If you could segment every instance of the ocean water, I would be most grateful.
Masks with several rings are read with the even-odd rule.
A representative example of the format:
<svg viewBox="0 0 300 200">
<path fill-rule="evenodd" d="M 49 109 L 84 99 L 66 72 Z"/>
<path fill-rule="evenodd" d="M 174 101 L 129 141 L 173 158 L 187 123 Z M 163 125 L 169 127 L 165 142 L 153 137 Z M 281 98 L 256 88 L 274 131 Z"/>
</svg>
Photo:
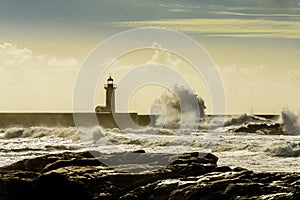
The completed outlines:
<svg viewBox="0 0 300 200">
<path fill-rule="evenodd" d="M 203 120 L 200 124 L 201 129 L 193 130 L 186 129 L 178 131 L 174 129 L 147 128 L 138 130 L 128 129 L 123 130 L 115 129 L 101 129 L 100 127 L 84 128 L 67 127 L 63 128 L 56 127 L 52 128 L 42 127 L 20 128 L 14 127 L 0 130 L 0 166 L 7 165 L 22 159 L 55 153 L 70 151 L 76 152 L 88 150 L 95 150 L 105 153 L 110 153 L 139 150 L 142 149 L 149 153 L 167 153 L 180 155 L 185 152 L 191 152 L 195 151 L 204 152 L 210 152 L 219 157 L 218 166 L 244 167 L 251 170 L 260 171 L 269 171 L 300 172 L 300 165 L 299 161 L 300 153 L 300 134 L 299 121 L 296 115 L 292 113 L 284 112 L 282 118 L 282 126 L 273 128 L 270 132 L 270 125 L 278 123 L 277 121 L 251 116 L 230 117 L 226 117 L 224 126 L 219 124 L 220 119 L 210 117 Z M 260 129 L 253 131 L 236 131 L 240 128 L 248 125 L 259 125 Z"/>
</svg>

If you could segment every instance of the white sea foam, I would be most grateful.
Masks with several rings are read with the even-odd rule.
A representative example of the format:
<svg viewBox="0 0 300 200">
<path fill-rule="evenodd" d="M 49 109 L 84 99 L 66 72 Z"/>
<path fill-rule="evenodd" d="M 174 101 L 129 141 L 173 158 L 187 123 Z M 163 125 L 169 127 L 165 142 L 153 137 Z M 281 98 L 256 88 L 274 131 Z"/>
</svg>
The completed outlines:
<svg viewBox="0 0 300 200">
<path fill-rule="evenodd" d="M 218 129 L 194 130 L 187 129 L 179 132 L 175 129 L 170 129 L 148 128 L 136 130 L 132 129 L 118 130 L 120 129 L 101 129 L 100 127 L 84 128 L 49 128 L 43 127 L 21 128 L 9 128 L 1 131 L 0 140 L 0 165 L 8 164 L 18 160 L 53 153 L 68 151 L 96 150 L 105 153 L 128 151 L 143 149 L 147 152 L 152 153 L 175 153 L 180 154 L 187 151 L 200 151 L 211 152 L 219 157 L 219 165 L 238 166 L 258 171 L 296 171 L 300 172 L 300 167 L 298 163 L 300 148 L 300 135 L 295 134 L 291 135 L 268 135 L 242 132 L 238 133 L 231 132 L 227 128 L 233 126 L 239 126 L 246 121 L 237 122 L 227 127 L 219 127 Z M 254 118 L 259 121 L 254 123 L 271 123 L 267 120 Z M 213 118 L 206 119 L 208 124 Z M 228 121 L 232 119 L 227 118 Z"/>
<path fill-rule="evenodd" d="M 66 128 L 62 128 L 56 127 L 52 128 L 44 127 L 33 127 L 29 128 L 9 128 L 4 131 L 4 135 L 1 137 L 5 139 L 22 138 L 38 138 L 46 136 L 53 136 L 51 135 L 59 136 L 59 137 L 71 139 L 78 140 L 77 131 L 77 129 L 72 127 Z"/>
<path fill-rule="evenodd" d="M 251 170 L 260 171 L 273 171 L 300 172 L 299 159 L 299 153 L 300 135 L 293 136 L 287 135 L 264 135 L 249 133 L 237 133 L 233 134 L 228 132 L 221 135 L 219 144 L 213 149 L 212 153 L 219 157 L 218 165 L 223 165 L 235 167 L 244 167 Z"/>
<path fill-rule="evenodd" d="M 272 146 L 272 147 L 266 149 L 265 151 L 270 153 L 273 155 L 283 157 L 300 157 L 300 142 L 282 142 L 280 143 L 274 143 Z"/>
</svg>

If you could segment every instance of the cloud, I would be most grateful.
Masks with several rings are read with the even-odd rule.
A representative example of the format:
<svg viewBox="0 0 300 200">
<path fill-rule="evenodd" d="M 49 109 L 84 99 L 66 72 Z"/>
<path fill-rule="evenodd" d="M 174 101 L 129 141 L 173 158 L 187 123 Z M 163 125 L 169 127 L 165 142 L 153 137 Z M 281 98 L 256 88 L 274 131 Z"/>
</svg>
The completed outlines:
<svg viewBox="0 0 300 200">
<path fill-rule="evenodd" d="M 181 9 L 175 8 L 177 9 L 173 8 L 175 9 L 169 9 L 169 11 L 174 12 L 188 12 L 192 10 L 183 9 Z"/>
<path fill-rule="evenodd" d="M 174 12 L 188 12 L 196 9 L 200 9 L 201 7 L 197 5 L 180 4 L 177 3 L 173 4 L 159 4 L 160 7 L 163 7 L 168 9 L 169 11 Z"/>
<path fill-rule="evenodd" d="M 279 13 L 248 13 L 237 12 L 223 11 L 211 11 L 210 13 L 214 14 L 225 15 L 239 16 L 243 16 L 260 17 L 300 17 L 300 15 L 298 14 Z"/>
<path fill-rule="evenodd" d="M 188 32 L 201 33 L 208 36 L 217 37 L 237 37 L 260 38 L 287 38 L 300 39 L 300 21 L 277 21 L 258 19 L 200 19 L 177 19 L 169 20 L 147 21 L 136 21 L 118 22 L 113 24 L 115 25 L 127 27 L 155 27 L 168 28 L 173 29 L 179 31 Z"/>
<path fill-rule="evenodd" d="M 71 58 L 59 59 L 55 57 L 50 58 L 47 62 L 47 66 L 50 67 L 75 67 L 79 65 L 79 63 L 75 58 L 69 57 Z"/>
<path fill-rule="evenodd" d="M 266 79 L 268 79 L 265 74 L 269 73 L 270 68 L 267 67 L 263 65 L 248 67 L 242 67 L 235 65 L 230 65 L 232 66 L 228 66 L 221 68 L 219 68 L 222 74 L 222 76 L 227 86 L 229 85 L 231 89 L 237 90 L 241 89 L 242 90 L 249 89 L 253 90 L 262 89 L 266 89 L 272 81 Z"/>
<path fill-rule="evenodd" d="M 76 59 L 71 57 L 67 58 L 61 58 L 45 55 L 40 55 L 33 53 L 33 51 L 27 48 L 21 48 L 14 44 L 9 43 L 0 44 L 0 86 L 1 100 L 0 111 L 40 110 L 67 110 L 71 108 L 73 86 L 77 71 L 79 68 L 79 63 Z"/>
<path fill-rule="evenodd" d="M 117 59 L 113 60 L 114 59 L 108 59 L 108 60 L 107 64 L 111 63 L 109 70 L 112 74 L 125 74 L 137 67 L 141 65 L 154 64 L 162 64 L 168 66 L 175 67 L 179 67 L 180 64 L 182 64 L 182 60 L 177 57 L 167 50 L 162 48 L 161 44 L 154 42 L 149 49 L 143 49 L 136 51 L 129 52 L 126 56 L 122 56 Z"/>
<path fill-rule="evenodd" d="M 154 49 L 154 52 L 151 58 L 146 63 L 146 64 L 150 64 L 161 63 L 165 65 L 170 66 L 176 67 L 182 62 L 177 58 L 173 58 L 171 53 L 168 51 L 164 49 L 163 50 L 161 45 L 157 43 L 153 43 L 151 47 Z"/>
<path fill-rule="evenodd" d="M 297 80 L 298 84 L 300 81 L 300 70 L 290 70 L 286 72 L 285 75 L 288 79 L 291 78 L 295 78 L 293 79 Z"/>
<path fill-rule="evenodd" d="M 210 4 L 209 7 L 210 8 L 213 10 L 221 10 L 219 11 L 230 10 L 249 11 L 259 11 L 257 10 L 263 11 L 267 11 L 265 10 L 272 11 L 296 11 L 300 10 L 299 6 L 300 4 L 296 2 L 289 1 L 283 1 L 282 0 L 283 4 L 280 5 L 273 2 L 274 3 L 271 3 L 265 4 L 266 0 L 262 1 L 257 0 L 259 1 L 255 2 L 249 2 L 251 1 L 245 2 L 241 1 L 239 2 L 235 1 L 230 3 L 226 3 L 222 5 L 220 4 Z M 287 3 L 283 3 L 285 2 L 289 2 Z"/>
<path fill-rule="evenodd" d="M 29 70 L 34 69 L 32 68 L 39 69 L 45 69 L 45 67 L 51 67 L 60 68 L 64 69 L 70 67 L 76 67 L 80 64 L 79 63 L 76 59 L 71 57 L 69 58 L 60 58 L 43 55 L 35 55 L 30 49 L 26 48 L 20 48 L 17 46 L 13 44 L 9 43 L 3 43 L 5 44 L 0 44 L 0 68 L 5 69 L 14 69 L 23 68 Z"/>
<path fill-rule="evenodd" d="M 167 9 L 170 12 L 179 13 L 190 12 L 200 9 L 201 7 L 197 5 L 193 5 L 183 4 L 176 3 L 174 4 L 159 4 L 159 8 L 160 7 Z"/>
</svg>

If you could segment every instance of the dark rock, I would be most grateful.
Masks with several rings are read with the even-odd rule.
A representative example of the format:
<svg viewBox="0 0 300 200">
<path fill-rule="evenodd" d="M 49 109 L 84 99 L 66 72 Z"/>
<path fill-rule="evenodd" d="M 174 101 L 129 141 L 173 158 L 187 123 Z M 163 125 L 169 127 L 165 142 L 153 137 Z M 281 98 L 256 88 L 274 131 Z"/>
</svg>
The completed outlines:
<svg viewBox="0 0 300 200">
<path fill-rule="evenodd" d="M 248 170 L 247 169 L 240 167 L 236 167 L 232 169 L 234 170 L 233 171 L 237 172 L 242 171 Z"/>
<path fill-rule="evenodd" d="M 172 164 L 181 164 L 186 163 L 184 164 L 199 163 L 204 164 L 208 163 L 217 164 L 218 158 L 214 155 L 210 153 L 202 153 L 195 152 L 191 153 L 186 153 L 180 156 L 179 157 L 179 158 L 175 160 Z"/>
<path fill-rule="evenodd" d="M 105 165 L 101 163 L 98 159 L 94 158 L 84 158 L 79 160 L 75 158 L 74 159 L 66 160 L 58 160 L 45 166 L 41 171 L 41 172 L 45 172 L 50 171 L 61 168 L 69 166 L 83 166 L 81 167 L 88 166 L 97 166 L 101 165 L 105 166 Z"/>
<path fill-rule="evenodd" d="M 138 199 L 256 199 L 300 199 L 300 180 L 299 173 L 256 173 L 243 168 L 217 167 L 217 157 L 211 154 L 203 154 L 195 152 L 181 155 L 149 154 L 142 151 L 134 152 L 107 154 L 102 154 L 98 152 L 65 153 L 24 160 L 5 167 L 0 168 L 0 200 L 34 199 Z M 126 167 L 140 167 L 141 165 L 143 169 L 152 169 L 147 171 L 125 171 Z M 170 163 L 166 168 L 160 165 Z M 114 164 L 114 167 L 106 164 L 110 162 Z"/>
<path fill-rule="evenodd" d="M 1 173 L 0 184 L 0 198 L 1 200 L 18 199 L 29 199 L 31 198 L 33 193 L 36 192 L 34 186 L 33 188 L 33 184 L 29 184 L 27 180 L 26 179 L 22 179 L 14 176 L 2 176 L 2 174 Z"/>
<path fill-rule="evenodd" d="M 137 151 L 133 151 L 132 153 L 146 153 L 145 150 L 135 150 Z"/>
<path fill-rule="evenodd" d="M 230 167 L 226 166 L 222 166 L 220 167 L 216 167 L 214 170 L 214 172 L 224 172 L 233 171 Z"/>
<path fill-rule="evenodd" d="M 59 199 L 65 199 L 80 200 L 85 199 L 87 200 L 92 199 L 91 194 L 85 186 L 84 184 L 79 181 L 73 181 L 68 179 L 68 177 L 63 174 L 52 172 L 50 173 L 44 174 L 38 177 L 38 178 L 35 182 L 36 191 L 37 199 L 44 199 L 48 200 Z"/>
</svg>

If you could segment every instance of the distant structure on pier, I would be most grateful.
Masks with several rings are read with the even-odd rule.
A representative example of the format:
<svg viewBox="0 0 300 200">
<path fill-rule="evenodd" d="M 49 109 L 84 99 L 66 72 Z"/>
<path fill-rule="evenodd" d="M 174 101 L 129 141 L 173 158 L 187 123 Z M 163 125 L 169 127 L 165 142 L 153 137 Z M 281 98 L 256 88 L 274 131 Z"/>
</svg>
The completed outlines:
<svg viewBox="0 0 300 200">
<path fill-rule="evenodd" d="M 145 126 L 154 126 L 156 125 L 157 115 L 149 115 L 151 114 L 142 115 L 135 112 L 131 112 L 125 113 L 116 112 L 115 95 L 115 91 L 117 88 L 115 83 L 114 85 L 114 80 L 110 75 L 109 77 L 106 84 L 104 84 L 104 88 L 106 91 L 106 101 L 105 99 L 106 105 L 104 106 L 97 106 L 95 107 L 95 111 L 99 121 L 99 124 L 104 127 L 111 128 L 120 128 L 118 123 L 116 122 L 121 122 L 121 124 L 125 127 L 120 127 L 122 128 L 127 127 L 132 128 L 132 121 L 136 125 L 144 127 Z"/>
</svg>

